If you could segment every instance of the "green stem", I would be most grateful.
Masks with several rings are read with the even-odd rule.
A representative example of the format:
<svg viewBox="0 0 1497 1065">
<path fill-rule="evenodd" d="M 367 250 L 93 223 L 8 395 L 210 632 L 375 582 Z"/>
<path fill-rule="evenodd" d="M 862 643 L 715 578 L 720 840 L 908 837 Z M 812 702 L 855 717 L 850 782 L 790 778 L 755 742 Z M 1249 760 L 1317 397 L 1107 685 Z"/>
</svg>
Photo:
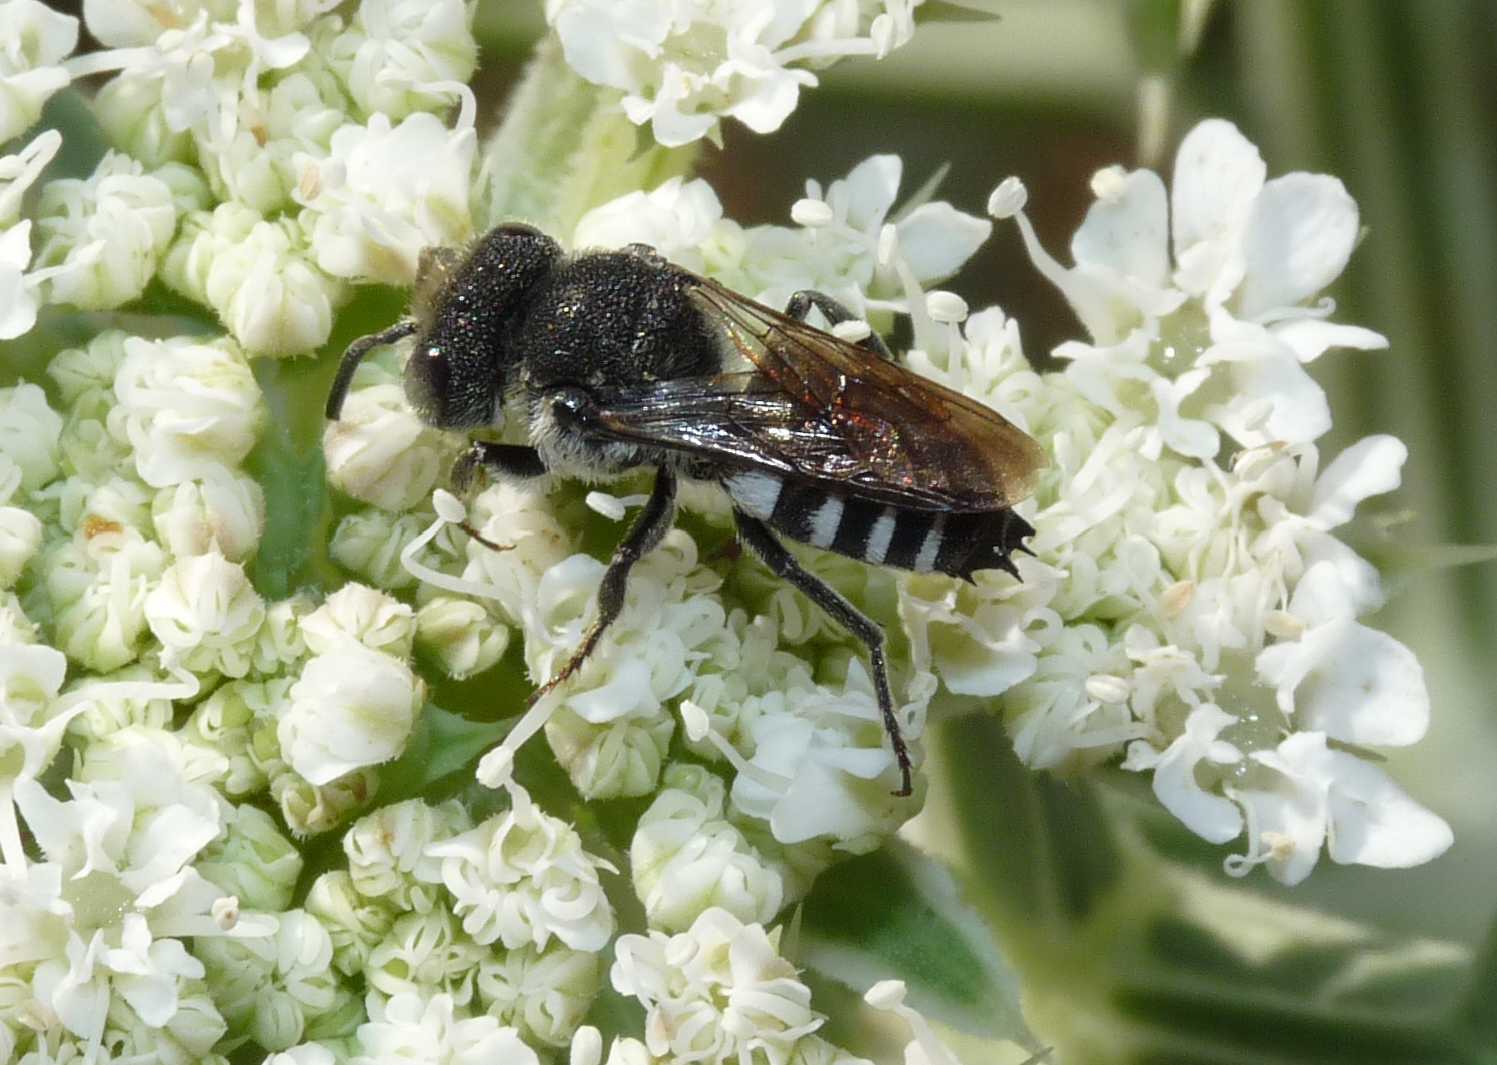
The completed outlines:
<svg viewBox="0 0 1497 1065">
<path fill-rule="evenodd" d="M 504 121 L 485 146 L 480 177 L 480 220 L 484 229 L 507 220 L 529 221 L 567 242 L 583 213 L 626 192 L 652 188 L 671 177 L 690 172 L 698 155 L 696 145 L 666 150 L 655 143 L 648 131 L 633 126 L 622 113 L 618 91 L 589 85 L 566 64 L 559 44 L 550 37 L 542 39 L 512 95 Z"/>
</svg>

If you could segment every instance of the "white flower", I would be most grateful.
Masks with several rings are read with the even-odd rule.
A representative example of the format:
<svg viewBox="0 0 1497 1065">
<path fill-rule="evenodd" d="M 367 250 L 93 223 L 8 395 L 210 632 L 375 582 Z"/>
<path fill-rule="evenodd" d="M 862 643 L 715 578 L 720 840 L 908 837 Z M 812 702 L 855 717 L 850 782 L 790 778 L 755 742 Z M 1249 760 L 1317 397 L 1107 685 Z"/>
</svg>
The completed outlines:
<svg viewBox="0 0 1497 1065">
<path fill-rule="evenodd" d="M 330 482 L 349 495 L 389 511 L 407 511 L 429 498 L 439 478 L 446 473 L 458 449 L 451 438 L 426 426 L 407 406 L 401 386 L 386 384 L 351 391 L 338 420 L 327 423 L 323 441 Z"/>
<path fill-rule="evenodd" d="M 481 946 L 498 941 L 511 951 L 529 943 L 544 949 L 553 937 L 576 950 L 599 951 L 614 933 L 614 915 L 600 884 L 599 872 L 613 867 L 585 852 L 575 830 L 541 811 L 522 788 L 510 786 L 511 811 L 492 818 L 467 833 L 430 845 L 427 853 L 442 859 L 441 876 L 465 931 Z"/>
<path fill-rule="evenodd" d="M 89 545 L 81 548 L 71 541 L 45 557 L 42 565 L 56 613 L 53 625 L 54 636 L 68 657 L 93 670 L 107 673 L 134 660 L 140 654 L 140 643 L 146 632 L 145 597 L 166 566 L 164 551 L 132 530 L 106 530 L 90 540 L 87 528 L 79 534 Z"/>
<path fill-rule="evenodd" d="M 350 1065 L 492 1065 L 498 1061 L 510 1065 L 539 1065 L 537 1054 L 520 1039 L 514 1028 L 504 1027 L 490 1015 L 464 1019 L 457 1015 L 451 995 L 437 994 L 428 999 L 416 993 L 400 993 L 370 1011 L 370 1022 L 359 1027 L 357 1035 L 358 1049 L 364 1053 L 352 1057 Z"/>
<path fill-rule="evenodd" d="M 477 67 L 478 47 L 471 30 L 473 7 L 461 0 L 366 0 L 357 7 L 347 29 L 328 42 L 322 51 L 364 116 L 382 112 L 395 121 L 415 111 L 439 111 L 451 102 L 451 86 L 465 84 Z"/>
<path fill-rule="evenodd" d="M 69 83 L 70 77 L 59 63 L 77 47 L 78 20 L 35 0 L 8 0 L 0 5 L 0 144 L 20 135 L 40 117 L 42 106 L 52 94 Z"/>
<path fill-rule="evenodd" d="M 489 669 L 503 656 L 510 642 L 510 629 L 492 618 L 482 606 L 471 601 L 449 596 L 437 596 L 424 605 L 416 614 L 416 646 L 425 655 L 433 659 L 444 672 L 455 679 L 461 680 Z"/>
<path fill-rule="evenodd" d="M 415 279 L 419 255 L 425 247 L 462 245 L 472 234 L 469 194 L 476 143 L 472 114 L 465 109 L 454 130 L 429 113 L 413 113 L 394 126 L 386 115 L 376 112 L 365 126 L 345 125 L 331 137 L 329 157 L 299 156 L 300 176 L 295 199 L 306 206 L 301 216 L 317 265 L 334 277 L 408 285 Z"/>
<path fill-rule="evenodd" d="M 431 516 L 420 512 L 396 515 L 376 507 L 366 507 L 344 516 L 335 528 L 329 547 L 329 556 L 343 568 L 372 585 L 392 591 L 398 591 L 413 584 L 417 578 L 401 564 L 400 554 L 430 524 Z"/>
<path fill-rule="evenodd" d="M 772 706 L 779 699 L 766 699 L 764 709 L 740 726 L 743 743 L 752 749 L 747 771 L 741 768 L 732 785 L 732 804 L 747 815 L 767 821 L 777 842 L 791 845 L 817 838 L 830 839 L 838 849 L 859 853 L 873 849 L 907 817 L 910 803 L 891 794 L 900 782 L 894 752 L 889 748 L 871 682 L 861 660 L 852 659 L 842 691 L 795 689 L 784 694 L 783 709 Z M 906 695 L 910 702 L 899 710 L 906 741 L 917 740 L 923 730 L 923 711 L 936 685 L 929 674 L 908 683 Z"/>
<path fill-rule="evenodd" d="M 322 346 L 330 336 L 333 309 L 344 300 L 344 286 L 313 265 L 304 237 L 293 223 L 265 221 L 251 209 L 232 202 L 217 207 L 211 215 L 199 213 L 188 220 L 162 271 L 173 288 L 212 307 L 235 339 L 250 353 L 280 356 L 306 354 Z"/>
<path fill-rule="evenodd" d="M 99 1040 L 112 994 L 116 994 L 147 1023 L 159 1027 L 169 1022 L 184 1005 L 182 982 L 202 975 L 201 967 L 176 940 L 191 935 L 199 952 L 213 936 L 263 936 L 272 926 L 246 913 L 227 928 L 212 915 L 222 895 L 188 864 L 219 833 L 220 801 L 210 787 L 193 780 L 185 749 L 167 733 L 129 729 L 112 737 L 107 747 L 92 746 L 76 779 L 69 782 L 70 800 L 57 800 L 30 780 L 16 784 L 16 802 L 47 861 L 31 868 L 32 884 L 52 883 L 50 892 L 33 892 L 23 908 L 12 915 L 17 936 L 4 942 L 5 964 L 39 962 L 32 982 L 38 998 L 68 1031 L 85 1040 Z"/>
<path fill-rule="evenodd" d="M 334 965 L 341 972 L 352 975 L 366 969 L 371 952 L 390 931 L 396 915 L 381 902 L 367 899 L 354 887 L 349 873 L 344 870 L 333 870 L 318 877 L 309 889 L 305 904 L 307 911 L 317 917 L 330 934 L 334 947 Z"/>
<path fill-rule="evenodd" d="M 1296 639 L 1278 642 L 1262 651 L 1256 662 L 1259 680 L 1275 689 L 1279 709 L 1304 730 L 1323 733 L 1330 739 L 1358 745 L 1403 746 L 1419 741 L 1427 731 L 1431 706 L 1422 670 L 1414 654 L 1391 636 L 1355 622 L 1355 604 L 1347 601 L 1343 582 L 1331 562 L 1315 563 L 1299 582 L 1288 605 L 1288 616 L 1301 631 Z"/>
<path fill-rule="evenodd" d="M 55 155 L 61 143 L 61 135 L 53 129 L 42 132 L 16 154 L 0 156 L 0 340 L 12 339 L 28 332 L 34 324 L 41 301 L 38 292 L 43 281 L 59 273 L 58 269 L 27 271 L 32 261 L 30 236 L 32 223 L 28 220 L 17 221 L 25 192 Z"/>
<path fill-rule="evenodd" d="M 630 864 L 635 893 L 643 904 L 650 927 L 676 932 L 685 930 L 706 910 L 719 907 L 742 921 L 765 923 L 775 917 L 786 900 L 786 886 L 781 871 L 759 855 L 740 832 L 723 818 L 726 789 L 722 781 L 700 766 L 674 765 L 666 772 L 663 789 L 639 821 L 630 848 Z"/>
<path fill-rule="evenodd" d="M 548 0 L 545 15 L 560 39 L 568 62 L 587 80 L 626 91 L 622 107 L 637 126 L 650 121 L 657 141 L 670 147 L 715 134 L 720 116 L 733 117 L 758 133 L 777 130 L 796 105 L 800 89 L 817 84 L 807 65 L 822 65 L 846 55 L 881 55 L 907 41 L 914 27 L 906 4 L 883 4 L 888 10 L 870 19 L 870 5 L 762 2 L 721 5 L 653 0 L 621 6 L 596 0 Z"/>
<path fill-rule="evenodd" d="M 289 909 L 304 863 L 302 853 L 280 832 L 274 817 L 257 807 L 246 804 L 233 807 L 225 816 L 224 834 L 205 849 L 195 864 L 197 871 L 248 909 L 277 912 Z"/>
<path fill-rule="evenodd" d="M 308 660 L 291 692 L 291 703 L 279 723 L 277 735 L 286 761 L 312 785 L 324 785 L 357 768 L 381 764 L 398 756 L 410 735 L 424 697 L 422 686 L 403 662 L 350 640 Z"/>
<path fill-rule="evenodd" d="M 240 97 L 236 113 L 226 112 L 219 126 L 197 130 L 194 137 L 198 159 L 219 201 L 234 202 L 268 217 L 293 206 L 293 196 L 300 174 L 296 156 L 303 153 L 319 155 L 327 153 L 333 133 L 347 121 L 347 102 L 333 80 L 325 75 L 316 77 L 297 71 L 276 82 L 268 91 Z M 153 80 L 134 78 L 127 72 L 119 79 L 134 84 L 159 85 Z M 158 104 L 157 116 L 167 109 Z"/>
<path fill-rule="evenodd" d="M 1211 704 L 1204 704 L 1192 710 L 1180 735 L 1161 753 L 1142 740 L 1131 742 L 1123 768 L 1138 771 L 1154 770 L 1153 789 L 1160 802 L 1196 834 L 1213 843 L 1223 843 L 1236 837 L 1242 830 L 1242 817 L 1230 800 L 1206 791 L 1197 779 L 1197 766 L 1204 761 L 1219 764 L 1238 763 L 1243 755 L 1233 745 L 1218 738 L 1223 730 L 1237 723 L 1237 717 Z"/>
<path fill-rule="evenodd" d="M 446 994 L 466 1013 L 474 1001 L 476 976 L 480 963 L 493 954 L 462 931 L 458 920 L 446 905 L 438 905 L 427 911 L 398 913 L 386 934 L 371 947 L 361 974 L 371 991 L 369 1009 L 374 1010 L 373 998 L 387 999 L 412 992 L 423 995 Z"/>
<path fill-rule="evenodd" d="M 300 630 L 308 648 L 314 654 L 334 653 L 351 640 L 369 648 L 405 661 L 410 657 L 416 629 L 415 615 L 410 607 L 378 589 L 350 582 L 328 597 L 323 604 L 300 620 Z"/>
<path fill-rule="evenodd" d="M 44 186 L 37 207 L 37 226 L 41 239 L 37 263 L 62 269 L 48 281 L 48 297 L 52 302 L 67 303 L 86 309 L 111 309 L 142 294 L 175 230 L 178 212 L 170 187 L 158 177 L 146 173 L 140 163 L 112 151 L 104 156 L 89 179 L 57 179 Z"/>
<path fill-rule="evenodd" d="M 152 523 L 158 538 L 171 554 L 179 557 L 204 554 L 215 550 L 231 561 L 244 563 L 253 555 L 258 545 L 266 520 L 264 492 L 253 478 L 225 466 L 192 480 L 159 489 L 152 503 Z"/>
<path fill-rule="evenodd" d="M 1359 233 L 1357 206 L 1335 178 L 1295 173 L 1264 183 L 1265 168 L 1257 151 L 1229 122 L 1208 119 L 1187 135 L 1177 155 L 1171 205 L 1159 176 L 1147 171 L 1103 170 L 1092 181 L 1098 198 L 1072 244 L 1076 267 L 1064 269 L 1041 249 L 1016 197 L 994 195 L 1003 213 L 1016 215 L 1032 259 L 1075 307 L 1097 346 L 1066 345 L 1056 353 L 1078 361 L 1072 371 L 1096 399 L 1115 388 L 1149 388 L 1165 444 L 1191 456 L 1215 453 L 1207 421 L 1247 446 L 1314 440 L 1330 427 L 1330 416 L 1324 393 L 1301 367 L 1331 347 L 1380 348 L 1387 340 L 1369 330 L 1325 322 L 1330 305 L 1304 305 L 1341 273 Z M 1172 219 L 1174 259 L 1169 255 Z"/>
<path fill-rule="evenodd" d="M 13 587 L 30 560 L 34 557 L 41 544 L 43 528 L 40 520 L 30 512 L 19 507 L 0 506 L 0 591 Z M 0 462 L 6 461 L 0 455 Z"/>
<path fill-rule="evenodd" d="M 56 477 L 59 471 L 58 458 L 59 439 L 63 428 L 63 419 L 51 409 L 42 388 L 32 384 L 22 383 L 13 387 L 0 389 L 0 451 L 11 470 L 19 469 L 19 484 L 10 484 L 11 472 L 5 474 L 8 489 L 5 494 L 7 499 L 18 491 L 34 491 Z"/>
<path fill-rule="evenodd" d="M 449 802 L 435 807 L 414 799 L 386 806 L 358 820 L 342 839 L 352 885 L 364 898 L 385 899 L 398 910 L 424 912 L 433 908 L 439 893 L 434 886 L 441 882 L 441 859 L 427 852 L 430 845 L 467 829 L 472 824 L 458 804 Z"/>
<path fill-rule="evenodd" d="M 125 341 L 126 358 L 113 384 L 119 405 L 109 413 L 109 429 L 134 447 L 136 467 L 142 480 L 156 488 L 214 475 L 224 466 L 237 466 L 254 446 L 265 416 L 260 390 L 243 355 L 227 340 L 205 343 L 182 337 L 155 342 L 133 337 Z"/>
<path fill-rule="evenodd" d="M 699 178 L 688 181 L 678 176 L 669 179 L 651 190 L 628 193 L 588 211 L 578 222 L 572 238 L 572 247 L 579 249 L 621 247 L 630 243 L 646 243 L 662 256 L 699 273 L 706 265 L 701 249 L 712 237 L 723 216 L 721 204 L 710 184 Z"/>
<path fill-rule="evenodd" d="M 488 1013 L 504 1024 L 512 1025 L 526 1042 L 553 1047 L 568 1047 L 602 985 L 602 960 L 598 953 L 574 950 L 555 942 L 543 951 L 530 946 L 507 952 L 480 963 L 475 985 Z"/>
<path fill-rule="evenodd" d="M 1288 737 L 1274 750 L 1253 752 L 1252 760 L 1274 772 L 1269 783 L 1228 791 L 1246 813 L 1249 847 L 1247 854 L 1226 859 L 1226 870 L 1239 876 L 1263 861 L 1277 880 L 1292 885 L 1302 881 L 1315 865 L 1323 844 L 1335 862 L 1364 864 L 1384 868 L 1402 868 L 1428 862 L 1446 851 L 1453 839 L 1448 823 L 1410 798 L 1379 769 L 1344 751 L 1327 748 L 1325 734 L 1306 730 Z"/>
<path fill-rule="evenodd" d="M 243 677 L 250 669 L 256 636 L 265 615 L 265 604 L 250 584 L 242 566 L 228 561 L 215 550 L 207 554 L 182 558 L 169 567 L 145 601 L 145 615 L 152 632 L 164 645 L 163 662 L 180 665 L 196 672 L 216 671 L 230 677 Z"/>
<path fill-rule="evenodd" d="M 299 909 L 278 913 L 275 934 L 256 938 L 217 938 L 195 945 L 206 967 L 208 985 L 230 1024 L 267 1050 L 280 1050 L 300 1042 L 308 1024 L 339 1006 L 338 976 L 331 966 L 333 949 L 329 935 L 316 918 Z"/>
<path fill-rule="evenodd" d="M 798 980 L 793 966 L 778 954 L 779 932 L 767 933 L 761 924 L 746 924 L 725 911 L 712 908 L 701 915 L 688 931 L 672 936 L 659 932 L 620 936 L 615 945 L 616 960 L 609 975 L 616 991 L 636 998 L 646 1007 L 646 1042 L 650 1053 L 676 1061 L 719 1063 L 761 1059 L 773 1065 L 787 1065 L 799 1039 L 819 1029 L 824 1018 L 810 1007 L 810 990 Z"/>
</svg>

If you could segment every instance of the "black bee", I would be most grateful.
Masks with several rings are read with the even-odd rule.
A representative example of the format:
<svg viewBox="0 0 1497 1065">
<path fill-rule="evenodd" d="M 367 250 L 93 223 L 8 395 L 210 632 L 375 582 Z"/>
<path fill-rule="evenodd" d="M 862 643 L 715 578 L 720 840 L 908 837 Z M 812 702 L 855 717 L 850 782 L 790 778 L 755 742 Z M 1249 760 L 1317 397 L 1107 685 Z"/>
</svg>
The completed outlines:
<svg viewBox="0 0 1497 1065">
<path fill-rule="evenodd" d="M 371 348 L 418 334 L 404 374 L 407 399 L 425 422 L 446 430 L 499 425 L 506 410 L 524 419 L 529 446 L 475 441 L 458 461 L 452 477 L 459 488 L 481 467 L 503 478 L 532 478 L 551 473 L 590 479 L 649 465 L 657 471 L 650 499 L 626 533 L 601 581 L 595 622 L 566 666 L 540 689 L 538 697 L 573 675 L 622 608 L 629 569 L 672 527 L 678 477 L 718 482 L 730 498 L 740 541 L 868 646 L 879 708 L 901 771 L 901 796 L 911 792 L 911 761 L 894 712 L 880 628 L 824 582 L 804 569 L 774 534 L 875 564 L 970 578 L 979 569 L 1000 568 L 1018 576 L 1010 555 L 1034 529 L 1010 507 L 1028 495 L 1044 459 L 1038 444 L 992 410 L 898 365 L 876 333 L 854 344 L 805 323 L 812 306 L 834 324 L 854 316 L 819 291 L 798 291 L 782 314 L 668 262 L 646 245 L 566 256 L 556 242 L 532 227 L 512 223 L 494 229 L 465 252 L 433 248 L 423 255 L 410 319 L 351 344 L 340 365 L 325 409 L 336 420 L 358 363 Z"/>
</svg>

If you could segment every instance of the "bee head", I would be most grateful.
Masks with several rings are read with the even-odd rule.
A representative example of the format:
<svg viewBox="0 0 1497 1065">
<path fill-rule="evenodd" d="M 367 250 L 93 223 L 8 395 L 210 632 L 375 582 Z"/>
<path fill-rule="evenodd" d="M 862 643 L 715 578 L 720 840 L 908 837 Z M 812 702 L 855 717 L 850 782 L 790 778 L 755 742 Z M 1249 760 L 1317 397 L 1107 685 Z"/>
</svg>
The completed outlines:
<svg viewBox="0 0 1497 1065">
<path fill-rule="evenodd" d="M 533 287 L 548 274 L 562 252 L 553 240 L 529 226 L 509 223 L 491 230 L 465 253 L 449 248 L 428 249 L 421 256 L 412 308 L 418 338 L 404 372 L 407 401 L 427 423 L 440 428 L 463 430 L 496 423 L 505 388 L 506 342 L 510 324 L 523 312 Z"/>
</svg>

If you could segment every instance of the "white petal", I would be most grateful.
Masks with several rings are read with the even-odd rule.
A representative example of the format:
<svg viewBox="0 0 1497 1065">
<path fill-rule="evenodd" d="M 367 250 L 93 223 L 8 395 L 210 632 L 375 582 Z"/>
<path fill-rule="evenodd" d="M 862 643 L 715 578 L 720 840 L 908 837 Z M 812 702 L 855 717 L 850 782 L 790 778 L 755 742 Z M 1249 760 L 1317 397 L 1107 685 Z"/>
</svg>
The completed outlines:
<svg viewBox="0 0 1497 1065">
<path fill-rule="evenodd" d="M 1429 728 L 1430 702 L 1421 667 L 1411 650 L 1387 634 L 1343 618 L 1311 631 L 1303 642 L 1316 654 L 1294 692 L 1294 717 L 1302 728 L 1325 732 L 1329 737 L 1349 743 L 1382 746 L 1403 746 L 1418 742 Z"/>
<path fill-rule="evenodd" d="M 1350 348 L 1358 350 L 1380 350 L 1389 347 L 1387 338 L 1372 330 L 1357 326 L 1335 323 L 1312 317 L 1306 317 L 1289 320 L 1271 327 L 1271 331 L 1278 340 L 1293 350 L 1302 363 L 1312 362 L 1326 351 L 1335 348 Z"/>
<path fill-rule="evenodd" d="M 1287 781 L 1281 791 L 1236 791 L 1235 796 L 1249 811 L 1249 823 L 1257 834 L 1254 846 L 1268 850 L 1267 863 L 1271 874 L 1282 883 L 1292 886 L 1304 880 L 1314 868 L 1326 835 L 1327 821 L 1326 798 L 1319 788 L 1299 786 L 1299 781 Z"/>
<path fill-rule="evenodd" d="M 1128 174 L 1105 196 L 1094 202 L 1071 242 L 1072 253 L 1078 265 L 1102 267 L 1149 286 L 1163 286 L 1168 276 L 1167 209 L 1165 186 L 1158 175 L 1149 170 L 1138 170 Z"/>
<path fill-rule="evenodd" d="M 1376 435 L 1365 438 L 1343 451 L 1322 473 L 1315 483 L 1310 518 L 1322 529 L 1333 529 L 1349 521 L 1361 500 L 1395 490 L 1401 482 L 1401 468 L 1408 456 L 1407 445 L 1391 435 Z"/>
<path fill-rule="evenodd" d="M 1338 178 L 1294 172 L 1267 183 L 1257 197 L 1244 238 L 1245 275 L 1238 293 L 1240 314 L 1251 319 L 1267 311 L 1293 306 L 1321 291 L 1343 271 L 1355 244 L 1360 225 L 1357 205 Z"/>
<path fill-rule="evenodd" d="M 1404 868 L 1428 862 L 1446 851 L 1453 841 L 1452 831 L 1445 821 L 1410 798 L 1382 770 L 1345 752 L 1330 751 L 1335 776 L 1329 799 L 1331 826 L 1328 850 L 1332 859 L 1340 863 L 1355 863 L 1384 868 Z"/>
<path fill-rule="evenodd" d="M 1332 422 L 1328 401 L 1324 391 L 1291 355 L 1275 354 L 1233 363 L 1230 372 L 1235 396 L 1224 405 L 1212 409 L 1208 414 L 1238 442 L 1250 448 L 1278 442 L 1301 443 L 1313 441 L 1330 429 Z"/>
<path fill-rule="evenodd" d="M 895 154 L 874 155 L 857 165 L 840 184 L 845 189 L 846 203 L 846 219 L 851 226 L 861 230 L 881 224 L 898 191 L 902 175 L 902 159 Z"/>
<path fill-rule="evenodd" d="M 1187 720 L 1186 729 L 1158 758 L 1153 779 L 1153 791 L 1161 803 L 1195 834 L 1213 843 L 1223 843 L 1236 837 L 1242 830 L 1242 818 L 1235 804 L 1226 798 L 1206 792 L 1196 780 L 1195 767 L 1204 757 L 1216 761 L 1236 761 L 1241 757 L 1230 744 L 1221 744 L 1218 751 L 1216 738 L 1222 730 L 1237 722 L 1235 717 L 1215 706 L 1207 704 L 1194 709 Z"/>
<path fill-rule="evenodd" d="M 956 272 L 987 239 L 993 229 L 990 221 L 962 213 L 946 202 L 930 202 L 916 208 L 898 224 L 900 250 L 918 280 L 925 283 L 943 280 Z"/>
<path fill-rule="evenodd" d="M 1190 270 L 1198 284 L 1182 282 L 1191 292 L 1203 292 L 1221 269 L 1265 179 L 1267 169 L 1257 149 L 1229 121 L 1214 119 L 1201 122 L 1184 138 L 1177 153 L 1172 184 L 1172 207 L 1175 255 L 1185 266 L 1188 252 Z"/>
</svg>

